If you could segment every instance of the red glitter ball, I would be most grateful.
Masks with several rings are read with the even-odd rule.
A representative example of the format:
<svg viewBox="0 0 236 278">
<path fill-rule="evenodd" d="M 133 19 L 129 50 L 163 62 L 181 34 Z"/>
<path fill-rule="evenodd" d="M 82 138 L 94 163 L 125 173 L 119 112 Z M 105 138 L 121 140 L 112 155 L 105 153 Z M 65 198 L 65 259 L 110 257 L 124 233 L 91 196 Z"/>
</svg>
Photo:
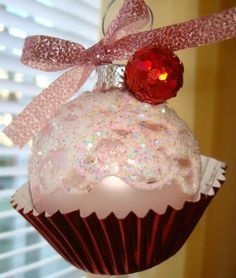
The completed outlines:
<svg viewBox="0 0 236 278">
<path fill-rule="evenodd" d="M 132 58 L 128 61 L 125 72 L 125 81 L 126 85 L 131 93 L 138 99 L 143 102 L 146 102 L 152 104 L 158 104 L 163 102 L 168 99 L 176 96 L 178 90 L 182 87 L 183 83 L 183 75 L 184 69 L 183 65 L 177 56 L 172 52 L 168 50 L 164 50 L 159 48 L 155 46 L 143 48 L 135 52 Z"/>
</svg>

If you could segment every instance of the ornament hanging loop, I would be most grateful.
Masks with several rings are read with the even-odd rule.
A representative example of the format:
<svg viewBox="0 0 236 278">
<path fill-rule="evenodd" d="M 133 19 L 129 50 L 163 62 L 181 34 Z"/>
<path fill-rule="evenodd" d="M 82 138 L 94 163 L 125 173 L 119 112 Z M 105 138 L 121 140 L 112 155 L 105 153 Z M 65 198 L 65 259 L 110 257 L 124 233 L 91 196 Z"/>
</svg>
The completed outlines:
<svg viewBox="0 0 236 278">
<path fill-rule="evenodd" d="M 111 0 L 106 9 L 103 16 L 102 21 L 102 32 L 105 37 L 105 21 L 107 14 L 111 7 L 114 3 L 117 0 Z M 146 5 L 147 7 L 147 11 L 148 9 L 150 19 L 149 24 L 149 29 L 147 30 L 151 30 L 153 26 L 154 18 L 153 13 L 151 9 L 148 5 Z"/>
</svg>

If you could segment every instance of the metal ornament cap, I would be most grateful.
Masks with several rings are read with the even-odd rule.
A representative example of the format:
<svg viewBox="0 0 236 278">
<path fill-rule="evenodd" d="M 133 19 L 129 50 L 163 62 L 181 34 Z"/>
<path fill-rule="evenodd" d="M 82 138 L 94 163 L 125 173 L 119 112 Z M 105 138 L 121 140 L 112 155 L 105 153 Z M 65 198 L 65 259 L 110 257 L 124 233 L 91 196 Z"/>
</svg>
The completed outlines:
<svg viewBox="0 0 236 278">
<path fill-rule="evenodd" d="M 107 65 L 103 65 L 96 67 L 97 78 L 97 82 L 94 89 L 97 90 L 108 90 L 116 88 L 123 89 L 124 89 L 124 79 L 125 65 L 117 64 L 105 64 Z"/>
</svg>

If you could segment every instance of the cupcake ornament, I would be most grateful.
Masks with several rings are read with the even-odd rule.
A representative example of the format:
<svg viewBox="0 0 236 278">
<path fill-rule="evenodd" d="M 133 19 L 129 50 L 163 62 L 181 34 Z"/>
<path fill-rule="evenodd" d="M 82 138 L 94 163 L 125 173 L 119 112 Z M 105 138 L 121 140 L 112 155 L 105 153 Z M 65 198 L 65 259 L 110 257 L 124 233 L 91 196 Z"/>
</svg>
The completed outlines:
<svg viewBox="0 0 236 278">
<path fill-rule="evenodd" d="M 12 198 L 12 206 L 38 230 L 38 231 L 65 259 L 78 268 L 92 273 L 112 275 L 134 273 L 157 265 L 176 253 L 183 245 L 225 179 L 225 164 L 212 158 L 201 156 L 196 140 L 186 124 L 167 103 L 170 98 L 175 97 L 183 84 L 184 65 L 173 51 L 208 44 L 236 37 L 235 8 L 194 20 L 157 29 L 139 32 L 149 21 L 152 14 L 143 0 L 136 1 L 125 1 L 120 11 L 110 25 L 103 39 L 89 49 L 85 49 L 79 44 L 48 36 L 33 36 L 26 39 L 23 51 L 22 62 L 32 67 L 47 71 L 69 69 L 39 95 L 4 131 L 14 143 L 21 147 L 33 137 L 33 146 L 28 168 L 29 181 L 18 190 Z M 95 68 L 98 78 L 93 91 L 84 93 L 70 102 L 66 102 L 83 84 Z M 127 59 L 127 65 L 119 65 L 114 61 Z M 59 54 L 54 48 L 58 44 Z"/>
</svg>

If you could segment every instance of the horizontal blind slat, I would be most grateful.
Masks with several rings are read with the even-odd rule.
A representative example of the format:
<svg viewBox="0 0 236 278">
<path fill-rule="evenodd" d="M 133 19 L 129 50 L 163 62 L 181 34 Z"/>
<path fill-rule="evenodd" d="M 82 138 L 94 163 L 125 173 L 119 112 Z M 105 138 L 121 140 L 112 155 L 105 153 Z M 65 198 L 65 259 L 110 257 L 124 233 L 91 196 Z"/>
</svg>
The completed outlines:
<svg viewBox="0 0 236 278">
<path fill-rule="evenodd" d="M 41 242 L 36 244 L 30 245 L 26 247 L 17 249 L 12 251 L 1 254 L 0 255 L 0 260 L 2 260 L 10 258 L 17 255 L 22 255 L 29 252 L 36 250 L 37 250 L 44 247 L 49 246 L 49 244 L 45 241 Z"/>
<path fill-rule="evenodd" d="M 6 177 L 17 176 L 15 177 L 20 176 L 26 176 L 27 174 L 27 170 L 26 166 L 8 166 L 10 167 L 5 166 L 0 168 L 0 177 Z"/>
<path fill-rule="evenodd" d="M 30 96 L 33 97 L 37 96 L 44 88 L 37 86 L 37 84 L 35 84 L 27 82 L 15 82 L 14 80 L 4 79 L 0 79 L 0 90 L 2 89 L 6 89 L 11 91 L 14 92 L 20 92 L 24 95 Z M 87 88 L 92 86 L 94 85 L 94 81 L 90 79 L 88 79 L 84 85 L 83 88 Z M 49 79 L 47 76 L 47 73 L 42 74 Z M 49 83 L 49 85 L 51 81 L 52 82 L 55 80 L 50 80 Z"/>
<path fill-rule="evenodd" d="M 26 31 L 28 36 L 31 35 L 36 35 L 37 30 L 37 34 L 41 34 L 51 36 L 60 37 L 69 40 L 75 41 L 87 46 L 91 45 L 94 41 L 90 39 L 74 35 L 69 32 L 61 31 L 54 28 L 47 27 L 37 23 L 32 20 L 28 18 L 22 18 L 10 13 L 2 9 L 0 9 L 0 22 L 5 26 L 9 28 L 16 28 Z"/>
<path fill-rule="evenodd" d="M 0 78 L 0 88 L 8 90 L 12 92 L 20 92 L 25 95 L 29 96 L 34 97 L 39 94 L 39 92 L 43 89 L 33 84 L 22 82 L 15 82 L 12 80 L 1 80 Z"/>
<path fill-rule="evenodd" d="M 22 49 L 24 44 L 24 39 L 13 36 L 8 33 L 9 32 L 4 31 L 2 32 L 0 32 L 0 44 L 5 46 L 6 47 L 10 49 L 16 48 L 17 49 Z M 1 17 L 0 20 L 1 22 Z M 1 51 L 0 54 L 1 56 Z"/>
<path fill-rule="evenodd" d="M 12 209 L 11 210 L 3 211 L 0 212 L 0 220 L 7 218 L 9 218 L 13 216 L 17 216 L 18 215 L 16 211 Z M 0 257 L 1 259 L 1 255 Z"/>
<path fill-rule="evenodd" d="M 20 57 L 15 57 L 17 56 L 7 54 L 0 52 L 0 59 L 1 63 L 0 64 L 0 68 L 11 72 L 20 72 L 27 75 L 32 76 L 40 75 L 42 74 L 47 75 L 48 78 L 52 80 L 56 78 L 56 77 L 60 75 L 60 72 L 46 72 L 40 71 L 36 69 L 31 68 L 25 65 L 20 62 Z"/>
<path fill-rule="evenodd" d="M 13 92 L 21 92 L 23 96 L 24 95 L 27 96 L 34 97 L 38 95 L 42 92 L 43 89 L 33 85 L 25 83 L 26 84 L 20 83 L 15 83 L 8 80 L 0 80 L 0 88 L 9 90 Z M 14 115 L 18 114 L 23 111 L 23 110 L 27 104 L 28 105 L 31 101 L 29 98 L 26 102 L 25 100 L 23 106 L 21 102 L 0 102 L 0 114 L 3 113 L 10 113 Z M 82 92 L 87 91 L 92 89 L 93 85 L 93 83 L 88 81 L 79 91 Z M 72 96 L 73 99 L 76 93 Z M 22 86 L 17 84 L 23 84 Z M 19 90 L 18 87 L 18 85 L 19 86 Z"/>
<path fill-rule="evenodd" d="M 22 234 L 26 235 L 27 234 L 31 233 L 36 232 L 34 228 L 32 227 L 25 227 L 27 228 L 14 229 L 16 230 L 6 232 L 0 233 L 0 240 L 11 238 L 19 235 Z"/>
<path fill-rule="evenodd" d="M 67 275 L 73 272 L 78 271 L 75 267 L 69 267 L 67 268 L 62 270 L 54 273 L 45 277 L 46 278 L 58 278 L 63 276 L 67 277 L 69 277 L 64 275 Z M 81 278 L 85 277 L 83 278 L 86 278 L 86 276 L 82 276 L 84 277 L 81 277 Z"/>
<path fill-rule="evenodd" d="M 0 199 L 7 198 L 11 197 L 14 193 L 15 190 L 11 189 L 2 189 L 4 190 L 0 190 Z"/>
<path fill-rule="evenodd" d="M 51 3 L 59 9 L 77 17 L 78 16 L 88 21 L 93 24 L 94 24 L 95 21 L 97 25 L 100 19 L 100 0 L 97 0 L 89 1 L 94 3 L 97 5 L 94 5 L 88 2 L 88 3 L 82 1 L 66 0 L 59 0 L 61 1 L 55 0 L 51 0 Z M 90 15 L 89 17 L 86 15 Z M 84 10 L 83 11 L 83 12 L 80 11 Z"/>
<path fill-rule="evenodd" d="M 4 147 L 0 147 L 0 157 L 3 156 L 13 156 L 17 157 L 18 155 L 21 156 L 28 156 L 30 154 L 30 150 L 27 148 L 20 149 L 13 147 L 14 148 Z"/>
<path fill-rule="evenodd" d="M 93 22 L 93 23 L 87 22 L 87 18 L 83 19 L 78 15 L 86 13 L 81 5 L 80 12 L 77 13 L 77 16 L 69 15 L 63 11 L 57 9 L 57 5 L 51 8 L 44 5 L 38 2 L 30 0 L 2 0 L 2 3 L 6 5 L 10 5 L 21 10 L 23 6 L 25 11 L 32 16 L 39 16 L 51 21 L 53 24 L 52 28 L 56 28 L 65 32 L 69 31 L 68 30 L 76 36 L 78 36 L 83 39 L 97 38 L 98 34 L 97 33 L 97 25 Z M 88 33 L 91 37 L 89 38 Z M 24 29 L 27 30 L 27 27 Z"/>
<path fill-rule="evenodd" d="M 86 4 L 92 8 L 97 9 L 101 8 L 100 7 L 100 2 L 102 1 L 98 0 L 92 0 L 94 1 L 88 0 L 81 0 L 81 3 L 82 1 L 85 5 Z"/>
<path fill-rule="evenodd" d="M 5 113 L 18 114 L 23 110 L 24 106 L 22 104 L 13 102 L 0 102 L 0 113 Z"/>
<path fill-rule="evenodd" d="M 30 264 L 14 269 L 8 272 L 6 272 L 0 275 L 0 278 L 7 278 L 18 277 L 15 275 L 19 275 L 19 274 L 28 272 L 41 267 L 49 264 L 59 260 L 63 258 L 58 255 L 55 256 Z"/>
</svg>

